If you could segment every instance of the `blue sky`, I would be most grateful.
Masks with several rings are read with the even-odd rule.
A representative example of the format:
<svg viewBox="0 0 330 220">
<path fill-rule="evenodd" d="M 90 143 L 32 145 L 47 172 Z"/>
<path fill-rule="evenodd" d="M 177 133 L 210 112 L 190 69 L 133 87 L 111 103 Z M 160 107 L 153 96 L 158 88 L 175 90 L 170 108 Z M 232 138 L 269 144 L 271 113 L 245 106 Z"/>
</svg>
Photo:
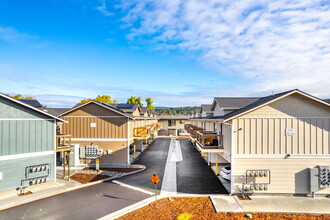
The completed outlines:
<svg viewBox="0 0 330 220">
<path fill-rule="evenodd" d="M 0 4 L 0 80 L 2 87 L 1 92 L 12 94 L 18 93 L 35 96 L 44 104 L 55 107 L 70 107 L 83 98 L 92 98 L 100 94 L 108 94 L 124 103 L 129 96 L 153 97 L 155 104 L 159 106 L 176 106 L 197 105 L 211 102 L 214 96 L 257 96 L 297 88 L 323 98 L 329 97 L 330 69 L 330 8 L 325 1 L 249 1 L 219 1 L 143 0 L 139 1 L 89 0 L 71 0 L 27 1 L 3 0 Z"/>
</svg>

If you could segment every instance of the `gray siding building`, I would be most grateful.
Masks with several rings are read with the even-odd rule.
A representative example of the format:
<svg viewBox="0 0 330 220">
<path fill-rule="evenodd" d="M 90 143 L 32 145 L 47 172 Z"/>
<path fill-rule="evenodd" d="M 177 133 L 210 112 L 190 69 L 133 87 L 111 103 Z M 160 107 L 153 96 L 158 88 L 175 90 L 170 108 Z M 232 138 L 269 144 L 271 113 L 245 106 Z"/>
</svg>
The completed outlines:
<svg viewBox="0 0 330 220">
<path fill-rule="evenodd" d="M 56 176 L 55 171 L 55 154 L 56 146 L 55 142 L 56 136 L 56 121 L 65 122 L 65 121 L 41 110 L 22 102 L 0 93 L 0 191 L 2 191 L 18 187 L 39 184 L 47 181 L 54 180 Z"/>
</svg>

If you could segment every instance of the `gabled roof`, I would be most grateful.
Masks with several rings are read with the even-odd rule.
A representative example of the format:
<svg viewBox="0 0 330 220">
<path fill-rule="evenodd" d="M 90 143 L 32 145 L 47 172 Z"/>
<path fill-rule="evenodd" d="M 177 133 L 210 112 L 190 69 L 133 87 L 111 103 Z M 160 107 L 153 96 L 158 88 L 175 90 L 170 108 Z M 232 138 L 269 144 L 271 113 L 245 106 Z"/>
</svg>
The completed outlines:
<svg viewBox="0 0 330 220">
<path fill-rule="evenodd" d="M 224 121 L 228 121 L 239 116 L 247 113 L 266 105 L 285 97 L 295 93 L 302 95 L 327 106 L 330 107 L 330 104 L 326 102 L 325 101 L 311 95 L 301 91 L 297 89 L 293 89 L 295 90 L 291 90 L 284 92 L 268 96 L 261 98 L 254 102 L 240 109 L 233 112 L 229 113 L 224 116 Z"/>
<path fill-rule="evenodd" d="M 38 100 L 21 99 L 16 99 L 24 103 L 32 106 L 37 108 L 41 108 L 42 106 Z"/>
<path fill-rule="evenodd" d="M 23 102 L 6 95 L 2 93 L 0 93 L 0 97 L 2 97 L 13 102 L 26 107 L 33 110 L 38 112 L 42 114 L 52 118 L 59 121 L 67 123 L 68 122 L 51 114 L 45 112 L 37 108 Z"/>
<path fill-rule="evenodd" d="M 207 112 L 211 112 L 212 111 L 211 108 L 212 105 L 204 104 L 202 104 L 200 108 L 200 112 L 204 111 Z"/>
<path fill-rule="evenodd" d="M 211 109 L 214 110 L 216 104 L 220 106 L 221 108 L 234 109 L 239 109 L 244 107 L 260 99 L 259 97 L 215 97 L 213 102 L 211 106 Z"/>
<path fill-rule="evenodd" d="M 72 108 L 42 108 L 43 111 L 51 114 L 55 116 L 58 116 L 63 113 L 71 109 Z"/>
<path fill-rule="evenodd" d="M 141 107 L 141 114 L 143 114 L 143 115 L 147 112 L 148 112 L 148 108 L 146 107 Z M 148 114 L 149 114 L 150 113 L 148 113 Z"/>
<path fill-rule="evenodd" d="M 123 116 L 133 119 L 133 117 L 120 109 L 115 107 L 115 105 L 102 102 L 95 101 L 91 101 L 86 103 L 75 107 L 70 109 L 67 111 L 60 114 L 59 116 L 63 116 L 75 110 L 87 105 L 91 103 L 93 103 L 100 106 L 105 108 L 109 110 L 111 110 Z"/>
</svg>

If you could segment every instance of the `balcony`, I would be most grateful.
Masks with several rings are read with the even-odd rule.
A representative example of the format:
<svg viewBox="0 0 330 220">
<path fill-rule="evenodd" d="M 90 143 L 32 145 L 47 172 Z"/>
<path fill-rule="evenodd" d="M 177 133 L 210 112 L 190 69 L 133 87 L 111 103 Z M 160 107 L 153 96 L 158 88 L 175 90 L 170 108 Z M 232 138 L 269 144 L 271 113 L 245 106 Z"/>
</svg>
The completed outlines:
<svg viewBox="0 0 330 220">
<path fill-rule="evenodd" d="M 143 126 L 145 127 L 140 127 L 134 128 L 133 133 L 134 131 L 133 135 L 135 139 L 147 139 L 149 138 L 151 134 L 151 130 L 150 126 Z"/>
<path fill-rule="evenodd" d="M 71 151 L 71 135 L 63 134 L 57 134 L 56 137 L 56 152 Z"/>
<path fill-rule="evenodd" d="M 214 133 L 210 131 L 197 131 L 196 134 L 196 144 L 197 144 L 203 149 L 223 149 L 223 135 Z"/>
<path fill-rule="evenodd" d="M 202 133 L 204 130 L 204 129 L 197 126 L 191 125 L 187 127 L 189 128 L 187 129 L 186 129 L 194 139 L 195 138 L 197 137 L 197 132 L 201 131 Z"/>
</svg>

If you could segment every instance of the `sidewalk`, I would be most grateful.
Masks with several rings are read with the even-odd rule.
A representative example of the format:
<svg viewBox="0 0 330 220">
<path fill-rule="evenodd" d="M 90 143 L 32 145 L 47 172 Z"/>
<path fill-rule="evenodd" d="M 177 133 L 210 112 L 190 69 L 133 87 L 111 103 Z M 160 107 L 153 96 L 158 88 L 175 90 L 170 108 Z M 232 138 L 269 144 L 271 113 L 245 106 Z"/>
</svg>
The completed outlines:
<svg viewBox="0 0 330 220">
<path fill-rule="evenodd" d="M 311 198 L 309 197 L 298 197 L 276 196 L 251 196 L 251 200 L 240 200 L 236 197 L 230 196 L 211 196 L 211 199 L 217 212 L 226 212 L 230 211 L 237 212 L 260 212 L 283 213 L 293 213 L 316 214 L 330 214 L 330 198 L 322 197 Z"/>
<path fill-rule="evenodd" d="M 57 169 L 57 178 L 56 182 L 52 181 L 41 184 L 30 186 L 24 191 L 27 192 L 31 190 L 32 194 L 21 196 L 16 195 L 20 192 L 13 189 L 0 192 L 0 211 L 9 208 L 24 204 L 30 202 L 34 201 L 69 191 L 82 187 L 88 186 L 87 184 L 83 184 L 76 182 L 72 180 L 63 180 L 62 173 L 61 169 Z M 83 167 L 79 167 L 81 168 L 70 170 L 72 175 L 76 170 L 84 168 Z"/>
</svg>

